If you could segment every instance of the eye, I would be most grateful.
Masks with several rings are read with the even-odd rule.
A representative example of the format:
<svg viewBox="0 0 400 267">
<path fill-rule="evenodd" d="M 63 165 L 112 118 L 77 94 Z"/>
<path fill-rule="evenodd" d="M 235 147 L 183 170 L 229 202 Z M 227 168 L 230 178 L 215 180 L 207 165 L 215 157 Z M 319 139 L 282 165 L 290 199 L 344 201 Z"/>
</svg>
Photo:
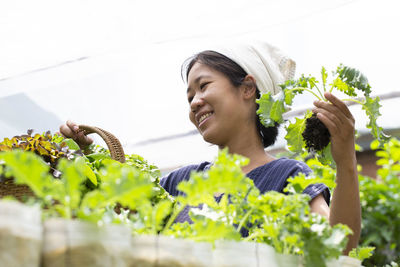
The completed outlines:
<svg viewBox="0 0 400 267">
<path fill-rule="evenodd" d="M 204 90 L 206 86 L 207 85 L 211 82 L 205 82 L 201 84 L 200 83 L 200 87 L 199 85 L 200 90 Z"/>
</svg>

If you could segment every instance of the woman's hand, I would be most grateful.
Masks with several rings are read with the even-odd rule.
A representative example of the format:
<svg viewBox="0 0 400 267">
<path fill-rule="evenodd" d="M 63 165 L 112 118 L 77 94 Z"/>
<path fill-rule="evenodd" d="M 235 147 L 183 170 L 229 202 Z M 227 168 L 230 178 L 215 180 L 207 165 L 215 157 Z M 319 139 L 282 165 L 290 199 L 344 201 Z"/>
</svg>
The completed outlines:
<svg viewBox="0 0 400 267">
<path fill-rule="evenodd" d="M 357 247 L 361 231 L 361 207 L 360 203 L 359 192 L 357 168 L 357 164 L 355 152 L 355 121 L 347 106 L 339 99 L 327 91 L 324 95 L 330 103 L 317 101 L 313 104 L 317 107 L 314 110 L 321 121 L 329 130 L 331 137 L 331 151 L 333 158 L 337 165 L 336 172 L 336 187 L 333 192 L 329 215 L 329 220 L 331 225 L 335 225 L 341 223 L 350 227 L 354 234 L 349 236 L 349 240 L 346 248 L 343 253 L 347 255 L 351 249 Z"/>
<path fill-rule="evenodd" d="M 67 123 L 60 126 L 60 132 L 64 137 L 73 139 L 81 148 L 82 149 L 93 143 L 93 139 L 89 137 L 84 135 L 82 131 L 80 132 L 77 124 L 69 120 L 66 122 Z"/>
<path fill-rule="evenodd" d="M 314 104 L 316 107 L 313 111 L 317 113 L 317 117 L 328 129 L 331 136 L 331 150 L 332 156 L 337 165 L 355 164 L 355 121 L 350 111 L 345 103 L 329 92 L 325 92 L 324 96 L 330 103 L 322 101 L 315 101 Z"/>
</svg>

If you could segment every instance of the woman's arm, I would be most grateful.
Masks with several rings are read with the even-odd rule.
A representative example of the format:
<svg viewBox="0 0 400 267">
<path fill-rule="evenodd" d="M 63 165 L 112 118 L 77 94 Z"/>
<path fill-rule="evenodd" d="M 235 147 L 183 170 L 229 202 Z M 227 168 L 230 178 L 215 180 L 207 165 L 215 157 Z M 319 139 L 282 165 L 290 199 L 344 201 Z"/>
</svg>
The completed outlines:
<svg viewBox="0 0 400 267">
<path fill-rule="evenodd" d="M 325 97 L 330 103 L 319 101 L 314 102 L 315 108 L 314 110 L 319 118 L 329 130 L 331 137 L 331 149 L 332 155 L 337 167 L 336 183 L 337 185 L 333 192 L 330 209 L 328 216 L 331 226 L 340 223 L 345 224 L 351 228 L 353 233 L 349 238 L 348 245 L 344 252 L 345 255 L 353 248 L 357 247 L 361 230 L 361 211 L 358 182 L 357 165 L 355 150 L 355 127 L 354 129 L 355 121 L 347 106 L 340 100 L 330 93 L 326 92 Z M 320 213 L 326 212 L 327 204 L 325 208 L 319 199 L 315 199 L 310 204 L 313 211 Z"/>
</svg>

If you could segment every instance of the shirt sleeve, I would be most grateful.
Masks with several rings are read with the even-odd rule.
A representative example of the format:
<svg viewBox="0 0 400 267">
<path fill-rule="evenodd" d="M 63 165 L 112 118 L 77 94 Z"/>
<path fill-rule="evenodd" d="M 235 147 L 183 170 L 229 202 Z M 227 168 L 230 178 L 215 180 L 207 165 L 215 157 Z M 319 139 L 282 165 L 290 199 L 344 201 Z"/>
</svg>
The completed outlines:
<svg viewBox="0 0 400 267">
<path fill-rule="evenodd" d="M 329 207 L 330 201 L 330 193 L 329 189 L 325 184 L 321 183 L 316 183 L 318 184 L 312 184 L 307 187 L 303 192 L 303 193 L 308 195 L 313 199 L 319 195 L 322 194 L 325 200 Z M 299 173 L 303 173 L 307 176 L 312 173 L 312 171 L 309 166 L 305 163 L 300 161 L 297 161 L 295 170 L 293 172 L 291 176 L 295 176 L 299 174 Z"/>
<path fill-rule="evenodd" d="M 329 206 L 330 202 L 330 191 L 328 187 L 324 184 L 322 183 L 318 183 L 316 184 L 312 184 L 307 187 L 302 193 L 307 194 L 313 199 L 319 195 L 322 194 L 328 206 Z M 296 176 L 298 172 L 302 172 L 308 175 L 312 173 L 312 171 L 308 165 L 303 162 L 302 161 L 300 165 L 301 167 L 297 173 L 296 171 Z"/>
<path fill-rule="evenodd" d="M 311 199 L 313 199 L 319 195 L 322 194 L 329 207 L 330 203 L 330 193 L 329 189 L 325 184 L 319 183 L 317 184 L 313 184 L 308 186 L 303 192 L 304 193 L 310 195 Z"/>
</svg>

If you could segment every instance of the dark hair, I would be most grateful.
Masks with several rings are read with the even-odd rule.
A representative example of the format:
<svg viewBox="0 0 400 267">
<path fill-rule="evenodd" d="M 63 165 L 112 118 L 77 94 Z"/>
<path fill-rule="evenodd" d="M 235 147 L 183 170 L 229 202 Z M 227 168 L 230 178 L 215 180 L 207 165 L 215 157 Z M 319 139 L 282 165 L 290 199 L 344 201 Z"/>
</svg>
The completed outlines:
<svg viewBox="0 0 400 267">
<path fill-rule="evenodd" d="M 181 70 L 181 74 L 183 79 L 187 81 L 189 73 L 195 63 L 199 62 L 220 72 L 226 76 L 235 87 L 240 86 L 247 75 L 243 68 L 235 62 L 229 58 L 219 53 L 214 51 L 206 50 L 195 55 L 186 60 L 183 64 Z M 279 124 L 277 123 L 273 126 L 269 127 L 265 127 L 260 121 L 259 115 L 255 114 L 256 118 L 256 125 L 257 129 L 261 136 L 264 148 L 274 144 L 276 140 L 278 134 L 278 130 Z M 257 87 L 256 94 L 257 99 L 260 98 L 260 93 Z M 258 110 L 259 105 L 256 103 L 256 107 Z"/>
</svg>

